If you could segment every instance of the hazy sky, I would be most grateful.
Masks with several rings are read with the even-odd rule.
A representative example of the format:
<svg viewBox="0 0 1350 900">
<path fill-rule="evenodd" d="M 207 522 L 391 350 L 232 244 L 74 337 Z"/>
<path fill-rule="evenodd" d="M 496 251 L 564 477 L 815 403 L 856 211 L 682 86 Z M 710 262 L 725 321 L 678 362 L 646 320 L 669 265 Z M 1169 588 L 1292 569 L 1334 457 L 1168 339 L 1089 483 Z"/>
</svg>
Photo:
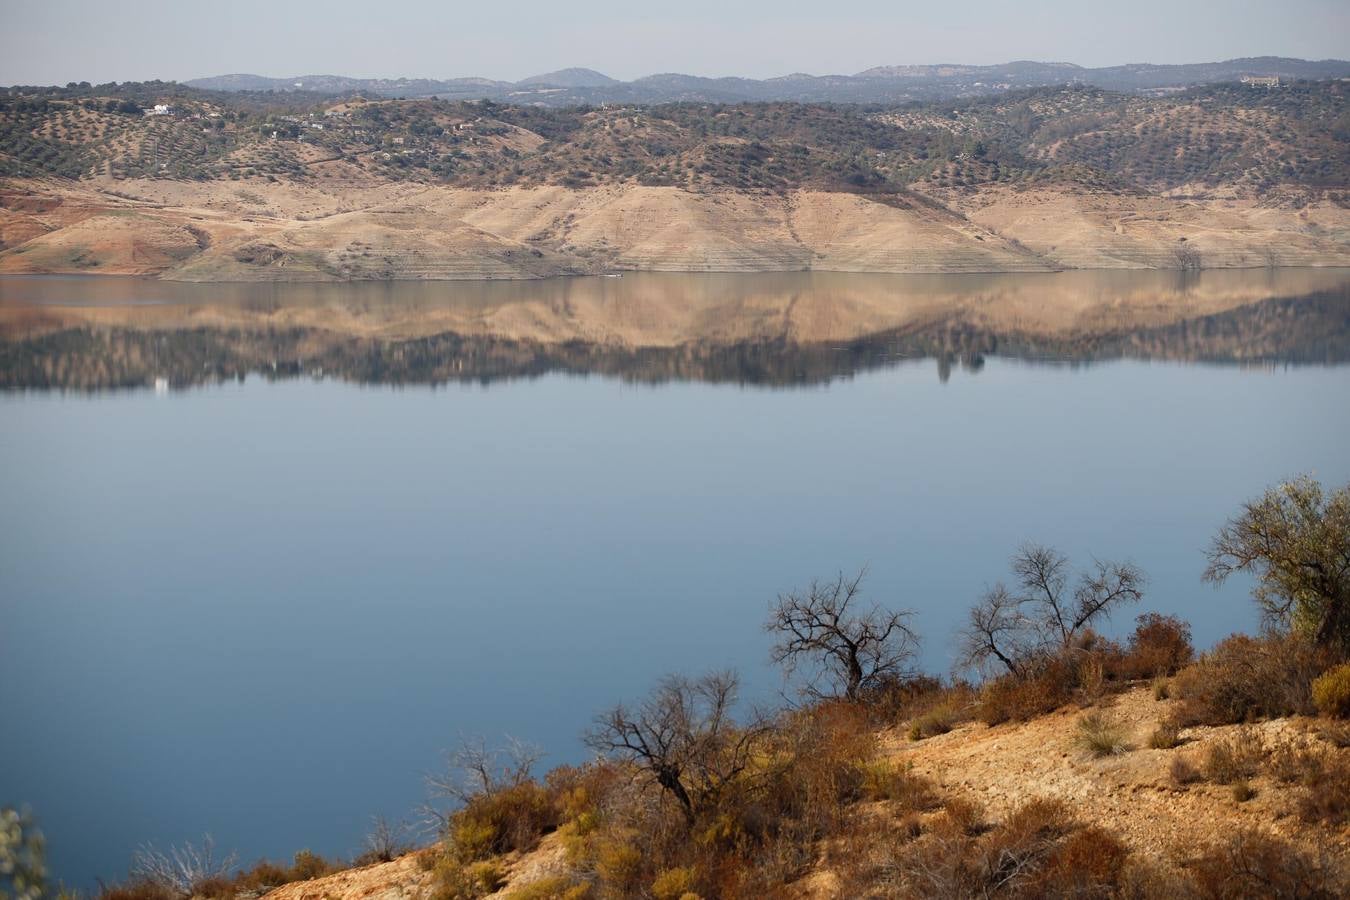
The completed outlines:
<svg viewBox="0 0 1350 900">
<path fill-rule="evenodd" d="M 567 66 L 587 66 L 624 79 L 660 72 L 763 77 L 795 72 L 852 73 L 875 65 L 946 62 L 991 63 L 1019 59 L 1067 61 L 1092 66 L 1137 62 L 1195 62 L 1257 54 L 1318 58 L 1350 56 L 1350 2 L 1341 0 L 1132 0 L 1107 4 L 1090 0 L 959 0 L 952 2 L 745 0 L 676 0 L 658 5 L 606 0 L 487 2 L 296 0 L 85 2 L 77 0 L 0 0 L 0 84 L 189 78 L 238 72 L 278 76 L 313 74 L 428 77 L 475 75 L 511 80 Z"/>
</svg>

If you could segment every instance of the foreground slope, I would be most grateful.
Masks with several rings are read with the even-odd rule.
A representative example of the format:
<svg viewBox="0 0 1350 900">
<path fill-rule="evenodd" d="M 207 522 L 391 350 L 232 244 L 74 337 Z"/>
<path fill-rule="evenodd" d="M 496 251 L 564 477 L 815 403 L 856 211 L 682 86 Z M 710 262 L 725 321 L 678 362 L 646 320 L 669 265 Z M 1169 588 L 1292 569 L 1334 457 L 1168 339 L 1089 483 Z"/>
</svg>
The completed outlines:
<svg viewBox="0 0 1350 900">
<path fill-rule="evenodd" d="M 1174 701 L 1155 700 L 1149 688 L 1137 688 L 1106 701 L 1106 713 L 1124 729 L 1130 750 L 1095 760 L 1074 743 L 1074 723 L 1083 712 L 1074 706 L 1028 722 L 992 726 L 968 722 L 945 734 L 911 743 L 899 729 L 882 733 L 885 757 L 910 772 L 932 778 L 944 799 L 975 801 L 995 823 L 1032 800 L 1064 800 L 1082 826 L 1099 826 L 1118 837 L 1134 858 L 1165 869 L 1184 866 L 1194 857 L 1245 829 L 1275 837 L 1350 875 L 1350 828 L 1307 823 L 1296 814 L 1293 790 L 1266 772 L 1249 780 L 1254 796 L 1240 802 L 1229 787 L 1203 782 L 1179 786 L 1168 771 L 1178 756 L 1198 765 L 1210 747 L 1227 740 L 1259 745 L 1269 757 L 1288 749 L 1313 748 L 1343 760 L 1350 760 L 1350 747 L 1340 746 L 1316 719 L 1278 719 L 1251 726 L 1192 727 L 1183 731 L 1179 748 L 1148 749 L 1148 734 L 1173 711 Z M 430 896 L 433 876 L 419 860 L 426 850 L 397 860 L 284 886 L 266 895 L 277 900 L 319 900 L 323 898 L 404 898 Z M 506 898 L 570 871 L 567 857 L 556 836 L 549 836 L 533 851 L 504 858 L 505 885 L 487 897 Z M 822 846 L 814 870 L 794 884 L 792 896 L 824 899 L 857 896 L 841 866 L 858 867 L 857 859 L 846 860 Z M 869 831 L 882 834 L 911 827 L 903 815 L 882 804 L 861 804 L 855 814 Z"/>
</svg>

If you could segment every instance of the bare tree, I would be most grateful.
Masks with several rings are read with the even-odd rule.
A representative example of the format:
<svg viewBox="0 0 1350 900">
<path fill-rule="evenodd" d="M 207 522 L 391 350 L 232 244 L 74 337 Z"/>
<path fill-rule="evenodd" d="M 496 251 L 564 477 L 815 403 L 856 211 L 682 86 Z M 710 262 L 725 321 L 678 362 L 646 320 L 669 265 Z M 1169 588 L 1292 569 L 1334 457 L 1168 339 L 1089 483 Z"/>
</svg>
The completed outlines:
<svg viewBox="0 0 1350 900">
<path fill-rule="evenodd" d="M 237 854 L 231 853 L 220 859 L 216 858 L 213 838 L 207 833 L 199 846 L 188 843 L 161 851 L 148 843 L 134 853 L 131 869 L 132 876 L 143 879 L 185 897 L 192 895 L 196 887 L 204 882 L 227 876 L 236 866 Z"/>
<path fill-rule="evenodd" d="M 463 738 L 458 749 L 447 754 L 445 771 L 425 776 L 431 801 L 418 808 L 421 830 L 437 834 L 445 833 L 453 810 L 466 804 L 475 797 L 522 785 L 531 780 L 533 769 L 543 755 L 541 748 L 507 735 L 505 748 L 498 750 L 489 749 L 482 738 Z M 447 809 L 443 801 L 449 800 L 451 807 Z"/>
<path fill-rule="evenodd" d="M 600 753 L 628 760 L 645 772 L 678 803 L 687 822 L 691 825 L 700 813 L 715 806 L 720 796 L 748 767 L 754 745 L 764 731 L 763 721 L 757 714 L 744 726 L 738 726 L 731 715 L 740 682 L 734 672 L 714 672 L 695 679 L 674 675 L 664 678 L 644 702 L 632 709 L 621 704 L 600 716 L 585 737 L 588 746 Z"/>
<path fill-rule="evenodd" d="M 861 585 L 866 573 L 865 568 L 850 580 L 841 573 L 831 582 L 813 581 L 805 591 L 780 595 L 771 608 L 765 629 L 779 638 L 770 655 L 789 675 L 805 666 L 812 671 L 805 691 L 818 697 L 843 695 L 851 700 L 888 678 L 909 673 L 909 665 L 918 650 L 918 636 L 905 624 L 910 612 L 893 612 L 874 604 L 870 609 L 858 610 Z M 830 684 L 826 689 L 817 686 L 822 679 Z"/>
<path fill-rule="evenodd" d="M 1076 589 L 1069 590 L 1071 572 L 1068 558 L 1049 547 L 1029 543 L 1022 546 L 1011 560 L 1011 570 L 1017 580 L 1015 592 L 1000 582 L 988 591 L 970 612 L 969 620 L 961 634 L 962 664 L 980 669 L 994 661 L 1014 675 L 1023 675 L 1028 664 L 1042 655 L 1070 650 L 1076 639 L 1120 605 L 1139 601 L 1146 580 L 1142 571 L 1132 564 L 1094 560 L 1090 570 L 1080 575 Z"/>
<path fill-rule="evenodd" d="M 1327 494 L 1316 480 L 1306 474 L 1267 491 L 1262 497 L 1244 504 L 1241 513 L 1222 528 L 1209 549 L 1205 580 L 1219 584 L 1235 572 L 1250 572 L 1258 579 L 1254 594 L 1268 623 L 1280 627 L 1291 626 L 1320 646 L 1350 649 L 1350 484 Z"/>
<path fill-rule="evenodd" d="M 407 840 L 408 830 L 406 823 L 391 824 L 383 815 L 372 816 L 372 826 L 364 841 L 366 850 L 362 858 L 375 862 L 389 862 L 403 855 L 411 849 Z"/>
<path fill-rule="evenodd" d="M 986 592 L 981 601 L 969 610 L 969 622 L 960 635 L 960 664 L 966 667 L 983 668 L 992 660 L 1002 664 L 1007 671 L 1015 675 L 1022 675 L 1022 661 L 1029 655 L 1025 640 L 1030 627 L 1021 611 L 1019 601 L 1011 595 L 1005 585 L 997 584 Z"/>
</svg>

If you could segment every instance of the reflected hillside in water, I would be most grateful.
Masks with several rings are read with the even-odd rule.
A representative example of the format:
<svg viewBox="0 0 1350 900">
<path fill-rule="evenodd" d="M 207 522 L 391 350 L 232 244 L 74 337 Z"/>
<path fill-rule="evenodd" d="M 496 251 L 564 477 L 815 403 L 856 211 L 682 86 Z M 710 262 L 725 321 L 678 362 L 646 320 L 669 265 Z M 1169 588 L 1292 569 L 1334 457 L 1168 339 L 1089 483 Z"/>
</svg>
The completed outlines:
<svg viewBox="0 0 1350 900">
<path fill-rule="evenodd" d="M 907 360 L 930 358 L 944 380 L 957 364 L 976 370 L 989 355 L 1063 365 L 1124 358 L 1232 364 L 1332 364 L 1350 361 L 1350 270 L 1323 269 L 1189 272 L 1104 271 L 1022 275 L 898 276 L 803 273 L 741 275 L 637 274 L 620 279 L 582 278 L 519 282 L 194 285 L 124 278 L 0 278 L 0 385 L 7 389 L 101 390 L 166 384 L 181 387 L 247 377 L 331 377 L 368 384 L 441 384 L 532 377 L 554 372 L 602 375 L 649 383 L 683 380 L 777 386 L 818 384 Z"/>
</svg>

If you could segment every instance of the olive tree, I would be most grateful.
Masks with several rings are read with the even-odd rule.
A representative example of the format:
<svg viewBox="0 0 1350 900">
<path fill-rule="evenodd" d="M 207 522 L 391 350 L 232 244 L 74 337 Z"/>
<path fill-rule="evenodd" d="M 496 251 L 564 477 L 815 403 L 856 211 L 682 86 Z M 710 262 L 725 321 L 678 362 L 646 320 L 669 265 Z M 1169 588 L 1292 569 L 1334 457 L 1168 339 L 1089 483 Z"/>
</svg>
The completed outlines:
<svg viewBox="0 0 1350 900">
<path fill-rule="evenodd" d="M 778 638 L 771 652 L 772 659 L 790 674 L 805 667 L 810 670 L 806 692 L 818 697 L 842 696 L 852 700 L 888 679 L 908 674 L 920 642 L 906 622 L 911 613 L 891 611 L 878 605 L 859 609 L 864 569 L 850 579 L 841 572 L 832 582 L 813 581 L 806 590 L 780 595 L 772 606 L 765 629 Z"/>
<path fill-rule="evenodd" d="M 724 791 L 749 767 L 755 742 L 766 730 L 762 719 L 756 715 L 745 725 L 737 725 L 732 714 L 739 684 L 736 673 L 714 672 L 695 679 L 674 675 L 664 678 L 644 701 L 632 708 L 620 704 L 600 716 L 585 737 L 588 746 L 602 754 L 627 760 L 649 775 L 667 793 L 677 801 L 688 824 L 692 824 L 703 811 L 715 808 Z"/>
<path fill-rule="evenodd" d="M 990 588 L 969 613 L 969 619 L 961 634 L 961 664 L 982 669 L 994 662 L 1012 675 L 1023 675 L 1036 660 L 1072 649 L 1076 641 L 1117 607 L 1140 600 L 1146 579 L 1142 571 L 1132 564 L 1094 560 L 1090 568 L 1078 575 L 1076 587 L 1071 587 L 1073 573 L 1068 558 L 1051 547 L 1032 543 L 1024 544 L 1011 559 L 1010 568 L 1016 580 L 1012 589 L 1001 582 Z"/>
<path fill-rule="evenodd" d="M 1303 475 L 1268 490 L 1261 497 L 1244 504 L 1240 513 L 1221 528 L 1207 554 L 1208 564 L 1203 578 L 1218 585 L 1237 572 L 1249 572 L 1257 578 L 1254 595 L 1269 625 L 1291 628 L 1322 647 L 1350 651 L 1350 483 L 1328 494 L 1314 478 Z"/>
</svg>

